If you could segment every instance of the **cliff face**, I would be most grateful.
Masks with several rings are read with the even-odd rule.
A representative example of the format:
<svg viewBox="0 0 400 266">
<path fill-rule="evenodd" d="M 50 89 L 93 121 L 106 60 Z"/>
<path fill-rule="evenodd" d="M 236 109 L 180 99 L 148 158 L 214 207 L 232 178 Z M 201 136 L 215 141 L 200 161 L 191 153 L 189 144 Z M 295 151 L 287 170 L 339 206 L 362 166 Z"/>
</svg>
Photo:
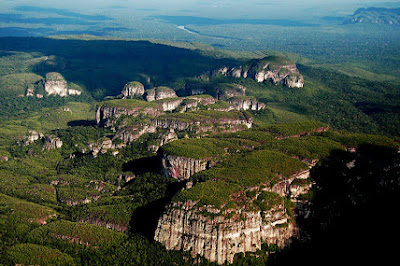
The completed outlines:
<svg viewBox="0 0 400 266">
<path fill-rule="evenodd" d="M 144 86 L 142 83 L 138 82 L 128 82 L 124 87 L 122 91 L 123 98 L 126 99 L 137 97 L 141 97 L 143 96 L 145 91 Z"/>
<path fill-rule="evenodd" d="M 166 176 L 174 178 L 180 181 L 189 179 L 194 174 L 207 169 L 215 165 L 215 161 L 204 159 L 197 159 L 180 157 L 175 155 L 171 155 L 163 154 L 161 158 L 163 173 Z"/>
<path fill-rule="evenodd" d="M 72 89 L 68 88 L 67 83 L 67 82 L 63 76 L 59 73 L 56 72 L 46 73 L 46 79 L 44 85 L 47 95 L 57 95 L 63 97 L 65 97 L 69 95 L 81 95 L 82 92 L 76 89 Z"/>
<path fill-rule="evenodd" d="M 128 108 L 122 107 L 106 106 L 102 106 L 97 109 L 96 114 L 96 121 L 98 125 L 102 125 L 106 127 L 111 127 L 115 126 L 115 122 L 123 115 L 132 116 L 134 117 L 140 114 L 147 115 L 153 117 L 159 116 L 163 113 L 161 108 L 154 107 L 136 107 Z"/>
<path fill-rule="evenodd" d="M 250 78 L 255 80 L 260 83 L 266 81 L 271 80 L 275 84 L 281 84 L 285 86 L 291 87 L 302 88 L 304 85 L 304 78 L 299 72 L 295 63 L 289 61 L 289 60 L 276 56 L 269 56 L 265 58 L 260 60 L 254 60 L 250 62 L 246 65 L 237 67 L 225 67 L 212 72 L 209 74 L 212 76 L 222 75 L 237 78 Z"/>
<path fill-rule="evenodd" d="M 250 188 L 249 191 L 255 191 L 252 199 L 242 207 L 232 209 L 228 208 L 218 208 L 202 205 L 200 201 L 193 201 L 189 200 L 184 202 L 178 201 L 171 203 L 160 219 L 155 234 L 155 240 L 163 244 L 167 249 L 189 251 L 194 258 L 198 255 L 203 256 L 209 260 L 221 264 L 227 262 L 232 264 L 235 254 L 239 253 L 254 252 L 261 248 L 262 243 L 275 244 L 281 248 L 291 243 L 291 238 L 298 235 L 298 228 L 285 206 L 283 198 L 290 195 L 294 202 L 299 195 L 309 192 L 310 183 L 306 181 L 309 176 L 309 170 L 304 170 L 278 182 L 272 186 L 261 186 Z M 257 209 L 263 201 L 261 197 L 263 193 L 268 193 L 277 199 L 273 204 L 266 208 Z M 204 168 L 204 162 L 193 162 L 192 165 L 197 165 L 197 169 Z M 240 198 L 240 194 L 230 196 Z M 255 207 L 249 209 L 249 204 Z M 171 161 L 178 161 L 174 157 Z"/>
<path fill-rule="evenodd" d="M 174 90 L 170 88 L 166 87 L 158 87 L 156 88 L 147 90 L 145 93 L 145 99 L 148 101 L 161 100 L 159 99 L 172 98 L 177 97 L 177 96 Z"/>
<path fill-rule="evenodd" d="M 216 90 L 217 92 L 217 99 L 220 100 L 226 100 L 236 96 L 245 96 L 246 89 L 247 88 L 243 86 L 238 84 L 231 84 L 226 83 L 222 84 L 219 84 Z"/>
<path fill-rule="evenodd" d="M 266 105 L 264 103 L 258 102 L 255 98 L 247 97 L 233 97 L 227 100 L 230 105 L 231 105 L 232 109 L 237 110 L 249 110 L 258 111 L 264 109 L 265 109 Z"/>
</svg>

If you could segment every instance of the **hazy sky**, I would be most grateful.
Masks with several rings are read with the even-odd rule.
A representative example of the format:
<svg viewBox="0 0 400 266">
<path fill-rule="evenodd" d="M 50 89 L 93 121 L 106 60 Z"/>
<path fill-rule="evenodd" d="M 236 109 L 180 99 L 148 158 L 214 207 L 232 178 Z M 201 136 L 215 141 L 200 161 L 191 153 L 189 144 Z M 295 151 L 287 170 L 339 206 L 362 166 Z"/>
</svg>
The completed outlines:
<svg viewBox="0 0 400 266">
<path fill-rule="evenodd" d="M 0 0 L 0 7 L 3 11 L 4 9 L 22 5 L 41 6 L 56 8 L 62 8 L 89 14 L 102 14 L 110 16 L 114 13 L 130 13 L 151 12 L 151 15 L 191 15 L 213 17 L 245 18 L 246 17 L 265 18 L 272 17 L 276 18 L 283 17 L 293 17 L 327 15 L 347 15 L 351 13 L 356 9 L 360 7 L 377 6 L 384 6 L 388 3 L 398 2 L 400 7 L 400 1 L 384 0 L 338 0 L 332 1 L 310 0 L 202 0 L 106 0 L 43 0 L 39 1 L 35 0 Z"/>
</svg>

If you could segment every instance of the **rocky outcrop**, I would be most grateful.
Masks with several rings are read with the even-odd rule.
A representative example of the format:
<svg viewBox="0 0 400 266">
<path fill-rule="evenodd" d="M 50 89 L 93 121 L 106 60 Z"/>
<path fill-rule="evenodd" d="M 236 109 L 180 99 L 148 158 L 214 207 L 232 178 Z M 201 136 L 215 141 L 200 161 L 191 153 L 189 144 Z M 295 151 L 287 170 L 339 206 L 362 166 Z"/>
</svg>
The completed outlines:
<svg viewBox="0 0 400 266">
<path fill-rule="evenodd" d="M 121 144 L 116 146 L 119 148 L 126 146 L 128 144 L 137 140 L 143 135 L 147 133 L 156 133 L 157 131 L 157 127 L 153 125 L 145 124 L 142 125 L 132 126 L 124 128 L 118 131 L 114 137 L 113 140 L 117 140 L 118 138 L 121 142 Z"/>
<path fill-rule="evenodd" d="M 69 95 L 81 95 L 82 92 L 80 90 L 68 88 L 67 82 L 63 76 L 59 73 L 55 72 L 51 72 L 46 74 L 46 79 L 44 84 L 45 90 L 48 96 L 51 95 L 57 95 L 63 97 L 65 97 Z"/>
<path fill-rule="evenodd" d="M 112 140 L 108 138 L 101 138 L 103 139 L 99 139 L 96 143 L 91 143 L 89 144 L 89 148 L 92 152 L 92 154 L 95 158 L 100 153 L 104 154 L 105 153 L 109 150 L 114 148 L 114 146 Z"/>
<path fill-rule="evenodd" d="M 45 137 L 45 142 L 42 149 L 44 150 L 48 150 L 62 148 L 63 143 L 60 138 L 52 135 Z"/>
<path fill-rule="evenodd" d="M 125 85 L 122 91 L 123 99 L 126 99 L 138 97 L 143 97 L 144 93 L 145 93 L 145 89 L 143 84 L 139 82 L 135 81 L 131 82 L 130 82 Z"/>
<path fill-rule="evenodd" d="M 24 137 L 23 142 L 24 145 L 28 145 L 38 140 L 43 138 L 44 137 L 43 133 L 33 130 L 29 130 L 28 133 L 28 135 Z"/>
<path fill-rule="evenodd" d="M 171 177 L 180 181 L 187 180 L 194 174 L 207 169 L 215 165 L 215 161 L 207 159 L 199 159 L 187 158 L 174 155 L 162 154 L 161 159 L 163 174 L 168 177 Z"/>
<path fill-rule="evenodd" d="M 234 119 L 226 117 L 218 118 L 203 118 L 199 117 L 198 119 L 190 120 L 169 118 L 168 117 L 158 118 L 151 120 L 152 124 L 158 128 L 167 129 L 171 129 L 183 131 L 191 131 L 195 133 L 195 134 L 209 132 L 235 132 L 240 131 L 246 128 L 251 128 L 253 123 L 253 119 L 251 117 L 247 118 L 240 118 Z"/>
<path fill-rule="evenodd" d="M 217 95 L 217 99 L 220 100 L 226 100 L 233 97 L 238 96 L 245 96 L 246 89 L 247 88 L 243 86 L 238 84 L 222 83 L 224 84 L 218 84 L 217 88 L 216 89 Z"/>
<path fill-rule="evenodd" d="M 129 224 L 120 224 L 112 222 L 106 221 L 104 221 L 98 218 L 92 217 L 88 218 L 79 220 L 77 221 L 80 222 L 88 223 L 104 227 L 106 228 L 115 230 L 120 232 L 124 232 L 128 230 Z"/>
<path fill-rule="evenodd" d="M 308 192 L 312 183 L 308 181 L 309 168 L 286 178 L 282 178 L 271 186 L 259 186 L 247 188 L 247 192 L 241 192 L 231 196 L 231 201 L 242 202 L 238 207 L 228 208 L 228 204 L 219 208 L 202 204 L 200 200 L 173 201 L 159 220 L 155 235 L 155 240 L 163 244 L 167 249 L 188 251 L 194 257 L 200 255 L 211 261 L 221 264 L 227 262 L 232 264 L 235 254 L 239 253 L 254 252 L 261 248 L 262 243 L 273 244 L 281 248 L 291 243 L 292 237 L 298 236 L 299 230 L 293 218 L 284 203 L 284 198 L 289 197 L 297 203 L 297 197 Z M 187 166 L 196 165 L 204 168 L 204 162 L 192 162 L 186 161 Z M 178 161 L 179 165 L 179 158 L 172 158 L 172 162 Z M 173 170 L 183 176 L 179 169 Z M 304 214 L 308 210 L 304 208 Z M 262 205 L 265 201 L 267 205 Z M 246 198 L 241 200 L 242 196 Z"/>
<path fill-rule="evenodd" d="M 289 74 L 289 75 L 285 77 L 282 83 L 282 84 L 287 86 L 291 88 L 302 88 L 304 85 L 304 78 L 301 74 L 295 73 L 291 74 Z"/>
<path fill-rule="evenodd" d="M 107 127 L 114 127 L 119 117 L 123 115 L 136 117 L 141 114 L 150 116 L 155 117 L 163 114 L 162 108 L 154 107 L 149 107 L 137 106 L 129 108 L 123 107 L 118 107 L 105 105 L 97 108 L 96 114 L 96 120 L 97 124 Z"/>
<path fill-rule="evenodd" d="M 258 111 L 264 109 L 265 109 L 266 105 L 264 103 L 258 102 L 256 98 L 252 97 L 233 97 L 227 100 L 233 110 L 249 110 Z"/>
<path fill-rule="evenodd" d="M 351 18 L 344 21 L 343 24 L 375 24 L 396 25 L 400 25 L 400 8 L 392 8 L 394 9 L 382 8 L 371 7 L 367 8 L 361 8 L 355 11 L 355 12 Z"/>
<path fill-rule="evenodd" d="M 194 257 L 199 255 L 203 256 L 212 262 L 216 262 L 220 264 L 227 262 L 232 264 L 235 254 L 239 253 L 254 252 L 261 248 L 261 244 L 265 243 L 272 244 L 276 244 L 280 247 L 287 245 L 291 237 L 295 235 L 297 230 L 296 225 L 289 221 L 290 219 L 282 203 L 265 212 L 257 211 L 247 211 L 243 209 L 234 210 L 232 209 L 222 212 L 220 210 L 207 207 L 200 208 L 196 206 L 196 202 L 190 201 L 185 202 L 176 202 L 172 203 L 167 212 L 163 214 L 159 222 L 155 235 L 155 240 L 161 243 L 169 250 L 179 250 L 188 251 Z M 215 214 L 213 215 L 204 215 L 203 213 Z"/>
<path fill-rule="evenodd" d="M 151 89 L 145 91 L 145 97 L 146 101 L 151 101 L 163 99 L 168 98 L 172 98 L 177 97 L 177 96 L 174 90 L 170 88 L 161 86 L 162 87 L 158 87 Z"/>
<path fill-rule="evenodd" d="M 224 67 L 210 73 L 211 76 L 215 76 L 222 75 L 231 77 L 236 78 L 250 78 L 255 80 L 260 83 L 266 81 L 270 80 L 275 84 L 281 84 L 288 87 L 302 88 L 304 85 L 304 78 L 299 72 L 295 63 L 291 62 L 284 58 L 277 56 L 268 56 L 264 58 L 259 60 L 252 60 L 247 64 L 243 66 L 235 67 Z"/>
</svg>

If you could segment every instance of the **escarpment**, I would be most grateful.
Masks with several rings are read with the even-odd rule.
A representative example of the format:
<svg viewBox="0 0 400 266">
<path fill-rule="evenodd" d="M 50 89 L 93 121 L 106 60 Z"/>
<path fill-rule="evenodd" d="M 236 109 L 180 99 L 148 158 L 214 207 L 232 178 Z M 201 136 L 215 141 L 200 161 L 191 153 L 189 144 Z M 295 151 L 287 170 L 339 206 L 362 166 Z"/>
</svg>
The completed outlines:
<svg viewBox="0 0 400 266">
<path fill-rule="evenodd" d="M 151 101 L 143 101 L 135 99 L 122 99 L 105 101 L 98 106 L 96 114 L 96 121 L 98 125 L 110 128 L 116 132 L 112 139 L 113 143 L 118 142 L 112 148 L 120 148 L 138 139 L 145 134 L 158 134 L 158 145 L 151 145 L 150 149 L 153 150 L 172 140 L 177 139 L 175 131 L 185 132 L 191 134 L 205 134 L 221 132 L 234 132 L 252 127 L 253 120 L 250 114 L 237 110 L 244 110 L 237 106 L 222 110 L 210 108 L 207 106 L 214 106 L 218 101 L 211 96 L 205 95 L 192 95 L 194 96 L 167 98 Z M 156 133 L 164 130 L 169 130 L 169 133 Z"/>
<path fill-rule="evenodd" d="M 128 82 L 124 87 L 122 91 L 123 98 L 126 99 L 138 97 L 143 97 L 145 90 L 144 86 L 142 83 L 138 82 Z"/>
<path fill-rule="evenodd" d="M 295 159 L 282 154 L 268 151 L 254 151 L 245 156 L 235 156 L 218 166 L 199 173 L 202 180 L 207 180 L 177 194 L 160 218 L 155 235 L 155 240 L 163 244 L 167 249 L 188 251 L 194 258 L 198 255 L 203 256 L 209 260 L 221 264 L 226 262 L 232 263 L 236 253 L 256 252 L 263 244 L 272 244 L 282 247 L 290 243 L 291 238 L 297 236 L 298 230 L 293 214 L 293 207 L 287 200 L 293 191 L 293 202 L 299 195 L 308 193 L 310 186 L 301 184 L 308 176 L 308 166 Z M 252 171 L 248 170 L 251 165 Z M 204 168 L 204 164 L 199 166 Z"/>
<path fill-rule="evenodd" d="M 44 84 L 44 88 L 47 95 L 57 95 L 63 97 L 70 95 L 75 95 L 79 96 L 82 92 L 79 90 L 74 88 L 70 88 L 67 83 L 67 82 L 63 76 L 59 73 L 55 72 L 51 72 L 46 74 L 46 78 Z"/>
<path fill-rule="evenodd" d="M 282 57 L 278 56 L 268 56 L 264 58 L 259 60 L 253 60 L 241 66 L 235 67 L 224 67 L 206 74 L 211 77 L 221 75 L 236 78 L 250 78 L 260 83 L 266 81 L 270 80 L 273 84 L 281 84 L 288 87 L 293 88 L 302 88 L 304 85 L 304 79 L 297 68 L 296 64 Z"/>
<path fill-rule="evenodd" d="M 345 146 L 329 137 L 336 135 L 326 134 L 327 125 L 312 121 L 301 123 L 290 123 L 280 126 L 271 126 L 264 129 L 252 129 L 234 133 L 223 134 L 216 138 L 182 139 L 164 145 L 159 151 L 163 174 L 181 181 L 187 180 L 186 188 L 174 196 L 170 205 L 166 207 L 158 222 L 155 240 L 163 244 L 167 249 L 188 251 L 194 258 L 199 255 L 219 264 L 233 262 L 237 253 L 257 252 L 263 244 L 276 245 L 281 248 L 291 244 L 292 239 L 302 237 L 296 222 L 298 216 L 306 218 L 310 215 L 310 203 L 304 195 L 309 193 L 314 183 L 310 178 L 310 169 L 315 166 L 319 159 L 327 157 L 332 151 L 345 150 Z M 289 136 L 282 139 L 282 135 Z M 310 135 L 314 131 L 316 135 Z"/>
</svg>

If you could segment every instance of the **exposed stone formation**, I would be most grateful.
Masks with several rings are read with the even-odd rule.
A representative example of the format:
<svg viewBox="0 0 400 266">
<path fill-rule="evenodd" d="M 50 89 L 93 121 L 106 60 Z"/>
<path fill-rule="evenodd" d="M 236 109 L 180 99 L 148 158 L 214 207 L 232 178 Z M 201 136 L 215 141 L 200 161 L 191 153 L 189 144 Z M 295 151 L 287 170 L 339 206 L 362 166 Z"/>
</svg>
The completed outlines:
<svg viewBox="0 0 400 266">
<path fill-rule="evenodd" d="M 365 24 L 375 24 L 396 25 L 396 26 L 400 25 L 400 8 L 382 8 L 370 7 L 368 8 L 361 8 L 357 9 L 351 18 L 346 19 L 343 23 L 346 24 L 356 24 L 360 23 Z"/>
<path fill-rule="evenodd" d="M 125 85 L 122 91 L 123 99 L 126 99 L 138 97 L 143 97 L 144 93 L 145 93 L 145 89 L 143 84 L 139 82 L 135 81 L 131 82 L 130 82 Z"/>
<path fill-rule="evenodd" d="M 198 255 L 203 256 L 212 262 L 216 262 L 220 264 L 227 262 L 232 264 L 235 254 L 239 253 L 254 252 L 261 248 L 261 243 L 274 244 L 282 248 L 291 242 L 290 238 L 297 235 L 298 228 L 289 215 L 282 199 L 268 210 L 250 210 L 245 207 L 232 209 L 226 208 L 219 209 L 209 206 L 201 206 L 198 201 L 172 202 L 160 219 L 155 234 L 155 240 L 163 244 L 167 249 L 188 251 L 194 258 Z M 302 185 L 302 181 L 309 176 L 309 169 L 294 175 L 286 180 L 282 178 L 279 182 L 271 187 L 255 187 L 251 189 L 256 191 L 253 201 L 257 200 L 261 193 L 267 192 L 286 197 L 291 193 L 302 194 L 307 193 L 311 186 L 308 182 Z"/>
<path fill-rule="evenodd" d="M 233 97 L 238 96 L 245 96 L 246 89 L 247 88 L 241 85 L 237 84 L 222 83 L 224 84 L 218 84 L 216 91 L 217 93 L 217 99 L 220 100 L 226 100 Z"/>
<path fill-rule="evenodd" d="M 212 72 L 211 71 L 211 76 L 215 76 L 220 75 L 228 76 L 236 78 L 251 78 L 255 80 L 260 83 L 265 81 L 270 80 L 275 84 L 281 84 L 285 86 L 298 88 L 302 88 L 304 85 L 304 78 L 299 72 L 295 63 L 291 62 L 284 58 L 276 56 L 269 56 L 259 60 L 255 60 L 251 61 L 248 65 L 230 68 L 229 67 L 225 67 Z"/>
<path fill-rule="evenodd" d="M 158 87 L 151 89 L 145 91 L 145 97 L 146 101 L 151 101 L 163 99 L 168 98 L 172 98 L 177 97 L 177 96 L 174 90 L 170 88 L 161 86 L 162 87 Z"/>
<path fill-rule="evenodd" d="M 43 148 L 43 150 L 49 150 L 53 149 L 62 148 L 63 143 L 60 138 L 52 135 L 45 137 L 45 142 Z"/>
<path fill-rule="evenodd" d="M 163 171 L 165 176 L 171 177 L 179 181 L 187 180 L 196 173 L 207 169 L 215 165 L 215 161 L 210 160 L 206 159 L 201 159 L 187 158 L 169 154 L 162 154 L 161 160 L 162 166 Z"/>
<path fill-rule="evenodd" d="M 60 138 L 52 135 L 46 136 L 42 133 L 34 130 L 29 130 L 28 135 L 24 137 L 23 144 L 25 145 L 29 145 L 34 142 L 39 140 L 43 140 L 44 141 L 43 150 L 48 150 L 60 148 L 62 147 L 63 143 Z"/>
<path fill-rule="evenodd" d="M 247 97 L 243 96 L 245 97 L 233 97 L 227 100 L 230 105 L 231 105 L 232 109 L 239 110 L 249 110 L 258 111 L 264 109 L 266 107 L 264 103 L 258 102 L 256 98 L 252 97 Z"/>
<path fill-rule="evenodd" d="M 69 95 L 81 95 L 82 92 L 78 90 L 74 89 L 69 89 L 67 83 L 67 82 L 63 76 L 59 73 L 55 72 L 51 72 L 46 74 L 46 78 L 44 86 L 46 92 L 48 96 L 51 95 L 57 95 L 63 97 L 65 97 Z"/>
</svg>

